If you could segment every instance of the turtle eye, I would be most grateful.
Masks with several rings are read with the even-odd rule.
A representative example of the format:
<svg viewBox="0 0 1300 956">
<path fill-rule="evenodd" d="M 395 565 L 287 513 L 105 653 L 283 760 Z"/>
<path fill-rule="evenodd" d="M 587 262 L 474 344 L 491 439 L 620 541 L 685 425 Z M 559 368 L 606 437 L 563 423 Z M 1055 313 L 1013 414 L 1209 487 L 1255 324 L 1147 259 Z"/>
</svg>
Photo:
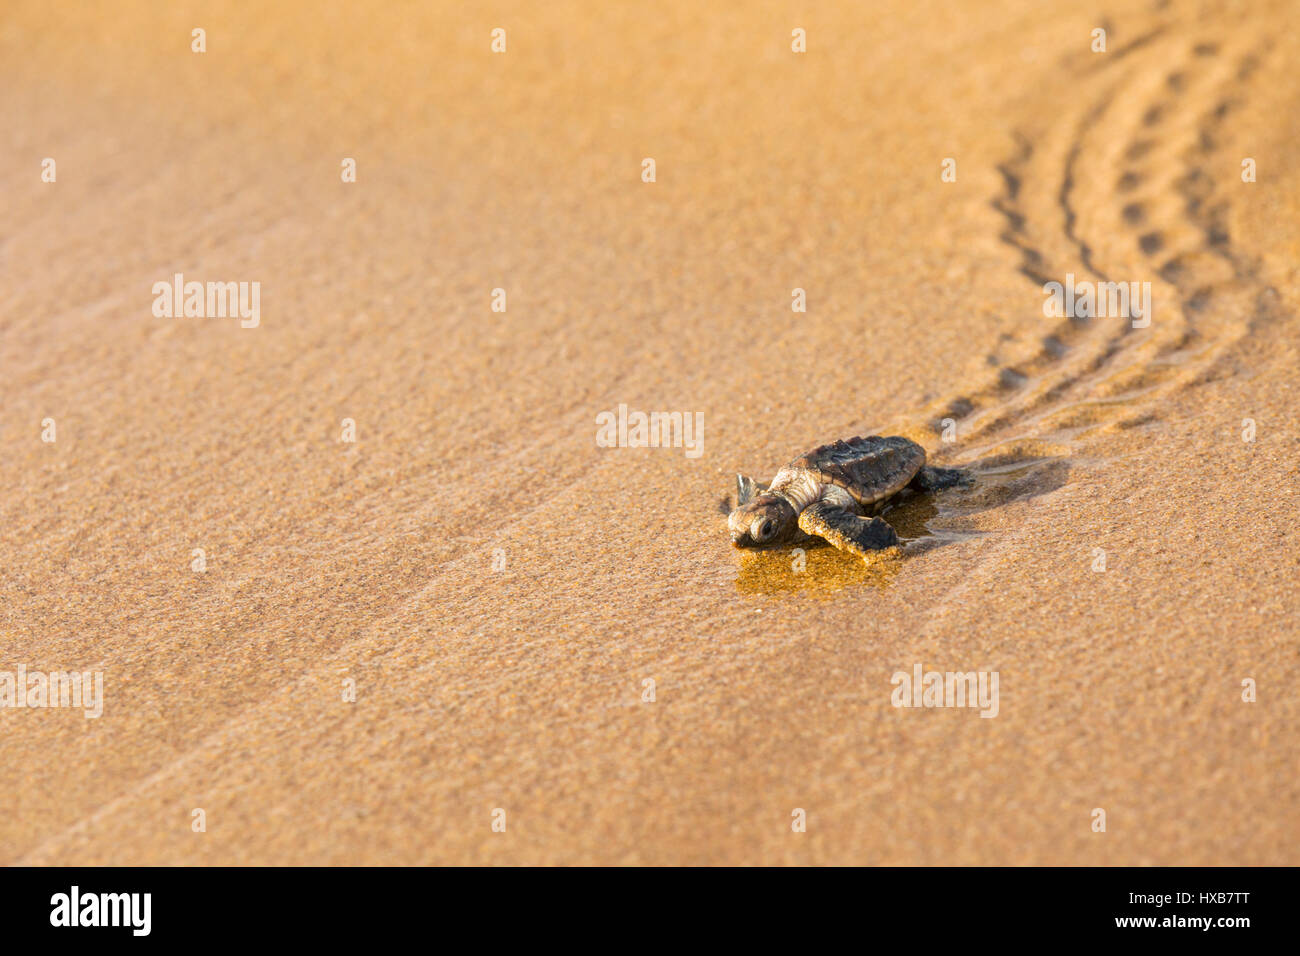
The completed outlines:
<svg viewBox="0 0 1300 956">
<path fill-rule="evenodd" d="M 765 541 L 772 535 L 774 528 L 774 523 L 771 518 L 764 518 L 756 528 L 754 535 L 755 539 L 759 541 Z"/>
</svg>

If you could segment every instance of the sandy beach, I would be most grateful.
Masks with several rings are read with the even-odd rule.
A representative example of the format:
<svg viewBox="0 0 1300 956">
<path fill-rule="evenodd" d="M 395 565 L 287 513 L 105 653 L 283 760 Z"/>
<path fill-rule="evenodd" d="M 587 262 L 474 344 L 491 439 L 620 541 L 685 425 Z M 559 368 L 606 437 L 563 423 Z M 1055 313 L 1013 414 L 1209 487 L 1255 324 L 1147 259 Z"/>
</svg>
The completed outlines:
<svg viewBox="0 0 1300 956">
<path fill-rule="evenodd" d="M 0 707 L 0 864 L 1300 864 L 1300 275 L 1300 9 L 1285 0 L 1122 4 L 855 2 L 454 4 L 12 3 L 0 19 L 0 177 L 7 226 L 0 234 L 0 671 L 102 673 L 102 715 L 70 707 Z M 977 477 L 974 487 L 906 498 L 887 514 L 905 545 L 868 564 L 829 548 L 743 554 L 726 535 L 737 472 L 768 478 L 790 458 L 837 437 L 900 433 Z M 999 709 L 894 707 L 892 674 L 922 670 L 998 673 Z M 1149 322 L 1045 316 L 1044 283 L 1149 282 Z M 696 448 L 600 447 L 597 417 L 622 407 L 701 420 Z M 159 315 L 154 287 L 184 281 L 259 284 L 257 317 Z"/>
</svg>

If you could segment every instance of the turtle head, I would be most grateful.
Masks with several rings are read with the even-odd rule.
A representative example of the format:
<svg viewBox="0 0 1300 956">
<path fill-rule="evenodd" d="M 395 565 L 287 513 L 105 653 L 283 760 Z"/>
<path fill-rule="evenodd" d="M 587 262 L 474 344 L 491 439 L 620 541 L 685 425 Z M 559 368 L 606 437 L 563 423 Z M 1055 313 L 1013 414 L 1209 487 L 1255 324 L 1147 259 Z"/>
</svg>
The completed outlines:
<svg viewBox="0 0 1300 956">
<path fill-rule="evenodd" d="M 765 492 L 754 496 L 730 513 L 728 520 L 729 528 L 733 543 L 742 548 L 764 547 L 780 543 L 791 537 L 797 525 L 797 516 L 791 504 L 779 495 Z"/>
</svg>

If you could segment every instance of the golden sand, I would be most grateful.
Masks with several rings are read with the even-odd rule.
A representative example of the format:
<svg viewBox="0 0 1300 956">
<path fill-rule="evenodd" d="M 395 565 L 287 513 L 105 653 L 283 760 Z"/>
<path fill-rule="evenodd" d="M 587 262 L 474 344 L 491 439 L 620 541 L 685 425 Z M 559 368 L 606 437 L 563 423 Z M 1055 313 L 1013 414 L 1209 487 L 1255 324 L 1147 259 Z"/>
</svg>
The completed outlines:
<svg viewBox="0 0 1300 956">
<path fill-rule="evenodd" d="M 1297 37 L 1294 3 L 1076 6 L 927 2 L 708 5 L 332 4 L 9 4 L 0 27 L 4 302 L 0 316 L 0 669 L 103 671 L 105 713 L 0 709 L 0 864 L 426 863 L 1293 864 L 1300 862 L 1298 363 Z M 816 443 L 874 431 L 902 432 L 981 475 L 975 489 L 908 501 L 891 515 L 908 545 L 868 566 L 816 548 L 798 572 L 785 554 L 740 555 L 728 545 L 722 508 L 738 470 L 763 476 Z M 1127 333 L 1122 318 L 1074 324 L 1044 317 L 1039 276 L 1151 281 L 1155 321 Z M 616 406 L 704 413 L 704 453 L 595 446 L 595 415 Z M 920 665 L 942 671 L 998 671 L 1000 713 L 892 707 L 890 675 Z M 199 280 L 261 282 L 261 322 L 153 316 L 151 286 L 179 272 Z M 1258 182 L 1241 182 L 1242 158 L 1257 160 Z M 807 53 L 790 52 L 793 28 L 807 30 Z M 489 50 L 496 26 L 507 28 L 507 53 Z"/>
</svg>

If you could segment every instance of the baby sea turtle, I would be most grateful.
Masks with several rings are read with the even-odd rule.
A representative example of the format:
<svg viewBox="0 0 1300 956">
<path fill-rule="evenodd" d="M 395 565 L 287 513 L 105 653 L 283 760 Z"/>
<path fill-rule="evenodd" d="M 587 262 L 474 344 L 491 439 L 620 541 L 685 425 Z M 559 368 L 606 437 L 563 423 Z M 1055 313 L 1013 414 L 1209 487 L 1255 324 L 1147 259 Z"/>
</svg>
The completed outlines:
<svg viewBox="0 0 1300 956">
<path fill-rule="evenodd" d="M 898 544 L 897 533 L 875 512 L 905 488 L 929 491 L 971 483 L 969 475 L 962 470 L 927 466 L 924 448 L 901 436 L 868 436 L 841 440 L 819 447 L 791 461 L 778 472 L 766 489 L 753 479 L 738 474 L 738 506 L 727 518 L 733 543 L 742 548 L 768 547 L 789 541 L 800 532 L 822 538 L 841 550 L 863 556 Z"/>
</svg>

